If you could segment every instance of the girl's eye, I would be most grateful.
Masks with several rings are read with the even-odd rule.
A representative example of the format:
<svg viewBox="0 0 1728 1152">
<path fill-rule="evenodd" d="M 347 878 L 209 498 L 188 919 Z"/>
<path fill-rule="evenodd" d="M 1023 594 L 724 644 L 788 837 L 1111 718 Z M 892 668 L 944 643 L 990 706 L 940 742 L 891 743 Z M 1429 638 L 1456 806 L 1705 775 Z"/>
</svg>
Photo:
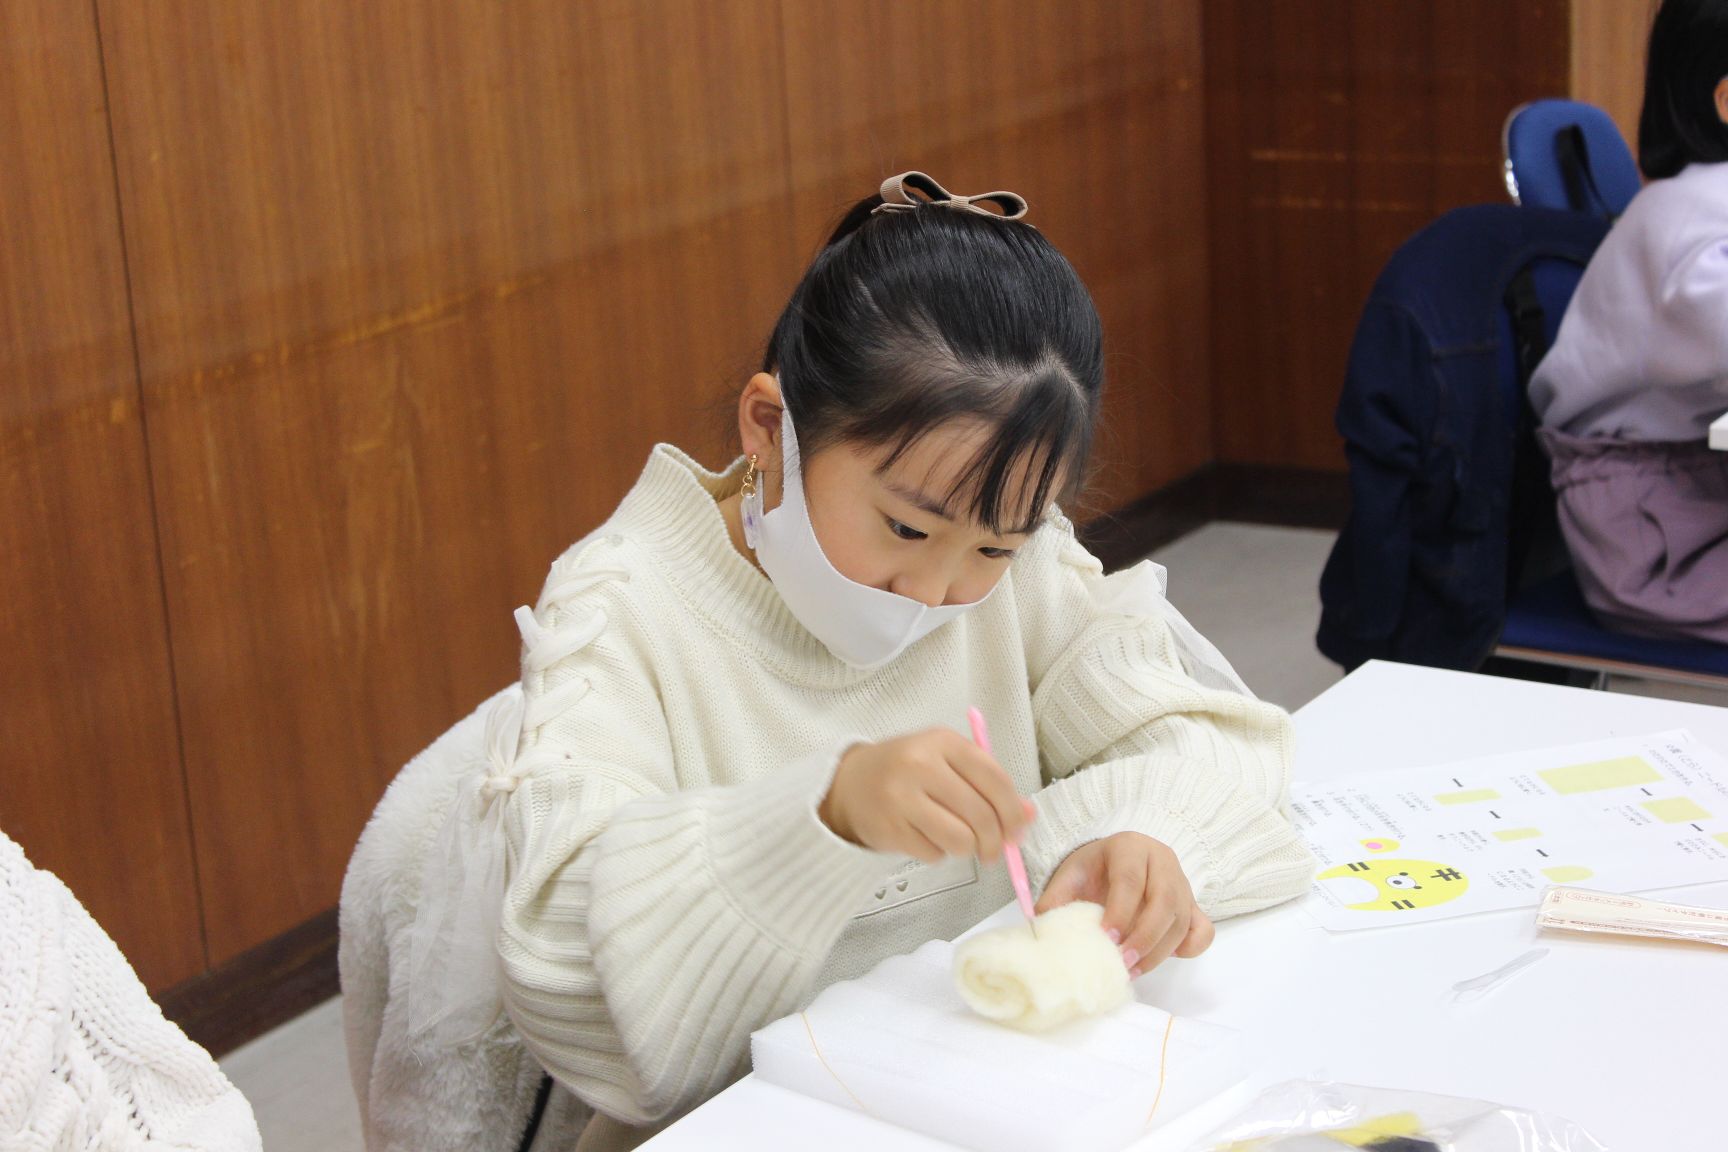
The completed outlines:
<svg viewBox="0 0 1728 1152">
<path fill-rule="evenodd" d="M 992 547 L 980 547 L 979 552 L 987 558 L 994 560 L 1012 560 L 1015 554 L 1015 549 Z"/>
<path fill-rule="evenodd" d="M 887 521 L 890 530 L 896 537 L 908 541 L 915 541 L 925 539 L 927 534 L 889 517 Z"/>
</svg>

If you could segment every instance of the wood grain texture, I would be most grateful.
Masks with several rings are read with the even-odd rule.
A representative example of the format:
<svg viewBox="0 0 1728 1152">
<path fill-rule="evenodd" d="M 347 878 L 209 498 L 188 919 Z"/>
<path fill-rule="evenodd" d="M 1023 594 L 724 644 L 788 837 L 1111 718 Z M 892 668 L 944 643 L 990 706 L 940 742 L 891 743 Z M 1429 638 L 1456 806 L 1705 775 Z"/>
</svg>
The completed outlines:
<svg viewBox="0 0 1728 1152">
<path fill-rule="evenodd" d="M 1212 285 L 1211 324 L 1217 456 L 1221 461 L 1316 469 L 1341 469 L 1345 461 L 1331 419 L 1357 318 L 1376 275 L 1400 243 L 1439 214 L 1465 203 L 1505 200 L 1499 169 L 1501 123 L 1518 102 L 1566 91 L 1568 5 L 1552 0 L 1507 5 L 1491 0 L 1398 6 L 1370 0 L 1292 0 L 1276 4 L 1218 0 L 1204 5 Z"/>
<path fill-rule="evenodd" d="M 1641 112 L 1648 33 L 1660 0 L 1572 0 L 1570 7 L 1570 93 L 1573 98 L 1598 105 L 1609 113 L 1636 154 L 1638 121 Z"/>
<path fill-rule="evenodd" d="M 512 606 L 533 599 L 551 558 L 602 520 L 634 480 L 653 441 L 675 440 L 719 462 L 723 414 L 711 409 L 750 369 L 798 270 L 787 170 L 779 6 L 771 0 L 454 5 L 428 2 L 152 5 L 101 2 L 185 741 L 184 745 L 215 965 L 329 908 L 362 822 L 401 763 L 517 672 Z"/>
<path fill-rule="evenodd" d="M 197 890 L 174 713 L 165 627 L 96 28 L 89 5 L 21 0 L 0 6 L 0 388 L 0 645 L 0 827 L 77 895 L 153 989 L 184 979 L 204 968 Z"/>
<path fill-rule="evenodd" d="M 1017 0 L 988 8 L 846 0 L 789 0 L 784 5 L 787 96 L 796 233 L 809 253 L 844 209 L 896 172 L 919 168 L 961 194 L 1006 188 L 1026 196 L 1035 222 L 1073 262 L 1097 301 L 1105 326 L 1108 386 L 1094 506 L 1120 506 L 1210 460 L 1203 128 L 1199 2 L 1051 4 Z"/>
</svg>

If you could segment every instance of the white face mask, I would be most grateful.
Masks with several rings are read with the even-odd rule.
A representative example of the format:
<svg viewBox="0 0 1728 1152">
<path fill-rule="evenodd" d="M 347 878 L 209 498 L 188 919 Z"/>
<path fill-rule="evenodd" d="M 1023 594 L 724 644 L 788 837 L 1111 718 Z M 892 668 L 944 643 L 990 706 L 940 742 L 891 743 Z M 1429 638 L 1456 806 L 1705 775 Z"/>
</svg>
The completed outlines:
<svg viewBox="0 0 1728 1152">
<path fill-rule="evenodd" d="M 761 486 L 743 500 L 742 517 L 745 539 L 794 616 L 841 661 L 858 670 L 872 670 L 885 664 L 932 631 L 989 599 L 932 608 L 914 599 L 852 581 L 832 566 L 821 548 L 808 513 L 801 477 L 800 457 L 789 412 L 783 409 L 783 489 L 781 503 L 771 512 L 763 513 Z"/>
</svg>

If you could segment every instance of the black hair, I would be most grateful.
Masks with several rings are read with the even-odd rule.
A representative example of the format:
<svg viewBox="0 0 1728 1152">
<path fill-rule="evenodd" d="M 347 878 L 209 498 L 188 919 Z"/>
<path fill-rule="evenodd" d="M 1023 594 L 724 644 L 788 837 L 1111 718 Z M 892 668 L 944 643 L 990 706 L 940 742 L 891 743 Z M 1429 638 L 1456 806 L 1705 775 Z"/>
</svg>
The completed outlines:
<svg viewBox="0 0 1728 1152">
<path fill-rule="evenodd" d="M 1714 90 L 1728 72 L 1728 0 L 1664 0 L 1654 19 L 1649 39 L 1644 98 L 1638 130 L 1638 164 L 1647 178 L 1658 179 L 1674 176 L 1690 163 L 1728 162 L 1728 125 L 1721 122 L 1714 104 Z"/>
<path fill-rule="evenodd" d="M 997 430 L 942 498 L 950 515 L 965 515 L 995 533 L 1029 530 L 1049 499 L 1070 500 L 1082 490 L 1103 383 L 1101 326 L 1091 298 L 1066 258 L 1033 226 L 935 204 L 877 213 L 882 198 L 872 195 L 849 210 L 797 285 L 770 338 L 762 370 L 776 374 L 804 456 L 844 441 L 889 449 L 879 467 L 888 468 L 930 431 L 955 420 L 978 420 Z M 1005 507 L 1017 475 L 1028 478 L 1026 507 Z"/>
</svg>

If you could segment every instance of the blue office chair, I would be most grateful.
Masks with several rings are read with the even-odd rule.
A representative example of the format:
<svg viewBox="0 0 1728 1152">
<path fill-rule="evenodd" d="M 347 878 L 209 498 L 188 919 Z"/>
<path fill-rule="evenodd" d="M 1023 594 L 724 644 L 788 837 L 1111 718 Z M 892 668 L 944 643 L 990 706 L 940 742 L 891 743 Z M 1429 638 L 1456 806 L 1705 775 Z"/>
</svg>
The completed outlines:
<svg viewBox="0 0 1728 1152">
<path fill-rule="evenodd" d="M 1585 214 L 1480 203 L 1446 213 L 1401 244 L 1377 278 L 1354 334 L 1335 414 L 1349 466 L 1350 512 L 1320 578 L 1322 613 L 1315 639 L 1322 653 L 1350 670 L 1369 658 L 1475 671 L 1491 656 L 1505 619 L 1509 593 L 1526 585 L 1528 543 L 1543 518 L 1553 527 L 1555 501 L 1521 390 L 1507 298 L 1526 270 L 1556 260 L 1572 265 L 1567 292 L 1608 231 L 1608 224 Z M 1535 298 L 1516 313 L 1523 329 L 1542 311 Z M 1545 345 L 1539 324 L 1532 343 Z"/>
<path fill-rule="evenodd" d="M 1656 640 L 1627 635 L 1603 629 L 1589 612 L 1570 570 L 1551 576 L 1518 592 L 1512 599 L 1495 653 L 1499 657 L 1592 673 L 1594 686 L 1602 687 L 1610 674 L 1728 690 L 1728 647 L 1694 640 Z"/>
<path fill-rule="evenodd" d="M 1609 630 L 1597 622 L 1583 600 L 1547 504 L 1535 538 L 1517 542 L 1513 550 L 1523 566 L 1509 595 L 1503 628 L 1493 654 L 1503 658 L 1591 673 L 1594 686 L 1603 687 L 1611 674 L 1728 690 L 1728 647 L 1703 641 L 1646 639 Z M 1514 283 L 1500 317 L 1502 338 L 1497 377 L 1509 411 L 1524 410 L 1527 380 L 1555 338 L 1561 318 L 1584 272 L 1577 263 L 1556 259 L 1534 260 Z M 1535 443 L 1523 436 L 1519 448 L 1520 486 L 1526 501 L 1552 500 L 1546 485 L 1547 461 Z M 1561 100 L 1541 104 L 1569 104 Z"/>
<path fill-rule="evenodd" d="M 1608 223 L 1590 214 L 1496 204 L 1454 209 L 1400 246 L 1377 280 L 1354 338 L 1336 418 L 1350 464 L 1351 512 L 1319 582 L 1323 610 L 1316 639 L 1321 651 L 1348 669 L 1373 658 L 1576 682 L 1585 669 L 1600 686 L 1610 674 L 1728 688 L 1728 645 L 1641 639 L 1606 630 L 1585 608 L 1558 525 L 1548 460 L 1537 444 L 1525 384 L 1557 334 L 1561 318 Z"/>
<path fill-rule="evenodd" d="M 1634 157 L 1614 122 L 1601 108 L 1582 102 L 1559 99 L 1544 99 L 1521 105 L 1508 116 L 1503 129 L 1504 178 L 1513 202 L 1525 206 L 1585 212 L 1610 220 L 1619 216 L 1642 185 Z"/>
</svg>

